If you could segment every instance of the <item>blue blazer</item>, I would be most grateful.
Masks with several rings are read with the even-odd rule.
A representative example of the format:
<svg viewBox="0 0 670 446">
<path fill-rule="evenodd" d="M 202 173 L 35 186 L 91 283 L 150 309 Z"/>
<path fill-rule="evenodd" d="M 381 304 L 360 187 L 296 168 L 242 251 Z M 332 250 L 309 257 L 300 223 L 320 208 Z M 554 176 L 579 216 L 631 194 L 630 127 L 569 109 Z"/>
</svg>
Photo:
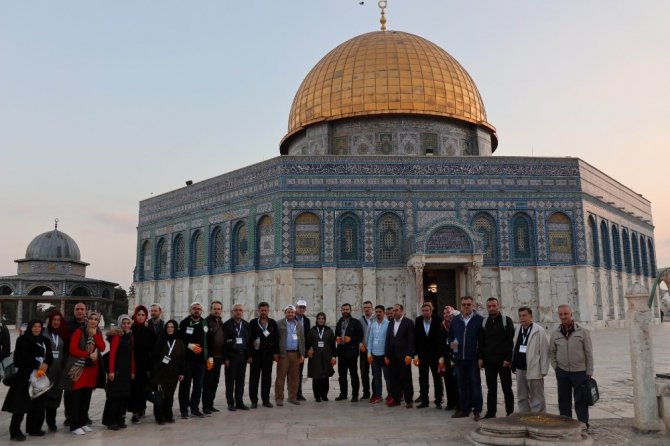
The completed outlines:
<svg viewBox="0 0 670 446">
<path fill-rule="evenodd" d="M 449 341 L 458 340 L 458 351 L 453 351 L 453 358 L 456 360 L 476 360 L 478 357 L 478 337 L 482 326 L 483 318 L 480 314 L 474 313 L 466 328 L 466 325 L 461 314 L 454 318 L 451 323 L 449 334 Z"/>
</svg>

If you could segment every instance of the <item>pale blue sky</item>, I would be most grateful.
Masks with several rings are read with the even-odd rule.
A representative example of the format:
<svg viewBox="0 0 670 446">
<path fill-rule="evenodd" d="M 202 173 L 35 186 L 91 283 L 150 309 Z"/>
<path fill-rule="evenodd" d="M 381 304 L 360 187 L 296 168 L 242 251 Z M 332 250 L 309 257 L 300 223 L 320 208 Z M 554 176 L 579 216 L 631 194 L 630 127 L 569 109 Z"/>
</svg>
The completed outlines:
<svg viewBox="0 0 670 446">
<path fill-rule="evenodd" d="M 88 275 L 130 285 L 134 266 L 138 201 L 182 186 L 187 179 L 198 181 L 278 155 L 293 95 L 310 68 L 333 47 L 356 35 L 378 29 L 378 9 L 375 1 L 345 0 L 225 1 L 5 1 L 0 14 L 0 197 L 3 209 L 0 237 L 0 275 L 15 274 L 14 259 L 21 258 L 32 237 L 53 227 L 53 218 L 61 218 L 60 228 L 78 241 L 84 260 L 92 263 Z M 575 1 L 502 1 L 389 0 L 388 27 L 420 35 L 445 48 L 468 70 L 481 91 L 490 122 L 497 127 L 500 143 L 496 155 L 579 156 L 652 201 L 659 265 L 670 265 L 670 212 L 667 207 L 670 182 L 664 160 L 670 141 L 670 3 L 666 0 L 636 2 L 604 0 Z"/>
</svg>

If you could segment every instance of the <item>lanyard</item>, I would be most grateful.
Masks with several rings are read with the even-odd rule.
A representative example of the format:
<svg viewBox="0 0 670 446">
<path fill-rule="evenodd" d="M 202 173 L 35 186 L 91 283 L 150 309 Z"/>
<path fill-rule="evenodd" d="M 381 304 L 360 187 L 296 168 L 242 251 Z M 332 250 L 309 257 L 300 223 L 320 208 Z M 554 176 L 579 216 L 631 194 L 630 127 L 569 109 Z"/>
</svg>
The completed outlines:
<svg viewBox="0 0 670 446">
<path fill-rule="evenodd" d="M 235 326 L 235 330 L 238 338 L 239 337 L 241 336 L 242 327 L 242 323 L 240 321 L 239 328 L 236 323 Z"/>
<path fill-rule="evenodd" d="M 45 352 L 46 354 L 46 347 L 44 343 L 43 342 L 41 343 L 37 343 L 37 345 L 41 347 Z"/>
<path fill-rule="evenodd" d="M 260 321 L 260 318 L 258 321 L 259 328 L 260 327 L 263 332 L 266 331 L 269 324 L 270 323 L 266 323 L 265 326 L 262 325 Z"/>
<path fill-rule="evenodd" d="M 172 343 L 171 345 L 169 341 L 167 342 L 168 348 L 168 352 L 167 356 L 170 356 L 172 352 L 176 342 L 176 339 L 172 341 Z"/>
<path fill-rule="evenodd" d="M 58 350 L 59 342 L 59 336 L 56 334 L 51 334 L 52 339 L 54 344 L 55 344 L 55 350 Z"/>
<path fill-rule="evenodd" d="M 325 327 L 324 327 L 319 331 L 318 327 L 317 326 L 317 330 L 319 337 L 320 340 L 323 340 L 323 335 L 325 331 Z"/>
<path fill-rule="evenodd" d="M 521 329 L 522 343 L 521 345 L 525 345 L 527 344 L 527 340 L 532 329 L 532 323 L 525 331 L 522 327 Z"/>
</svg>

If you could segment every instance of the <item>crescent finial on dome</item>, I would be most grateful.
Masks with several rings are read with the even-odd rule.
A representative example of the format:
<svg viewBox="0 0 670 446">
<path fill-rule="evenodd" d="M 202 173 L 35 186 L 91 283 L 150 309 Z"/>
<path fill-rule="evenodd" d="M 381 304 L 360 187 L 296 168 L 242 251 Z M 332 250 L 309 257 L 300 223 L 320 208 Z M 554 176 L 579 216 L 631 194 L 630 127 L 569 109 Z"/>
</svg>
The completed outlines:
<svg viewBox="0 0 670 446">
<path fill-rule="evenodd" d="M 378 5 L 381 10 L 380 25 L 381 23 L 381 30 L 384 31 L 386 30 L 386 25 L 387 21 L 385 15 L 385 10 L 387 6 L 387 0 L 378 0 Z"/>
</svg>

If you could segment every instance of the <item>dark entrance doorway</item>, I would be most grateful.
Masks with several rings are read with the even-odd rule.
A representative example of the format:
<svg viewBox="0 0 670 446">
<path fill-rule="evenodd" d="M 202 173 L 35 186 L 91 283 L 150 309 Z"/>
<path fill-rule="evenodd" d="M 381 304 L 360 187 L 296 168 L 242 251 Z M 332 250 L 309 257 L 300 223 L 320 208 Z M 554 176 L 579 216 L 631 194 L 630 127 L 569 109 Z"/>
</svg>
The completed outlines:
<svg viewBox="0 0 670 446">
<path fill-rule="evenodd" d="M 457 292 L 456 269 L 428 269 L 428 264 L 423 273 L 424 295 L 424 301 L 431 301 L 441 316 L 441 309 L 447 305 L 457 308 Z"/>
</svg>

